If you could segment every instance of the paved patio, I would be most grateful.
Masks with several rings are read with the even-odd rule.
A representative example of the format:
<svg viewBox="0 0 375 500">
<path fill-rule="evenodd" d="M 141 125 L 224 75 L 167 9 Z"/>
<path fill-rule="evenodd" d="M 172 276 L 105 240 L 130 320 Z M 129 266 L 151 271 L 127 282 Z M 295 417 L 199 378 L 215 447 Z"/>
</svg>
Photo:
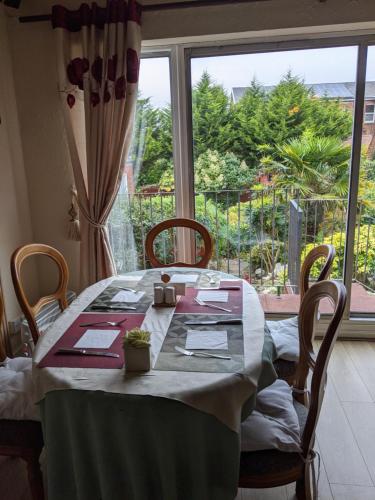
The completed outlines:
<svg viewBox="0 0 375 500">
<path fill-rule="evenodd" d="M 263 308 L 266 313 L 286 313 L 297 314 L 299 309 L 300 299 L 298 294 L 283 294 L 279 297 L 273 294 L 260 294 L 260 298 Z M 375 294 L 370 293 L 359 283 L 352 283 L 351 313 L 375 313 Z M 320 308 L 320 313 L 328 313 L 333 311 L 328 301 L 322 301 Z"/>
</svg>

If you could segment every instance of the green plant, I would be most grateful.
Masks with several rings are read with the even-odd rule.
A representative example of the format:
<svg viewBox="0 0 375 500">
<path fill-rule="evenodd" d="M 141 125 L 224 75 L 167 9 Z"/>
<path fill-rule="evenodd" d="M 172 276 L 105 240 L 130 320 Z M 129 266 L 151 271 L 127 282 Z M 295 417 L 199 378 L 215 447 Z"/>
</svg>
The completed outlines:
<svg viewBox="0 0 375 500">
<path fill-rule="evenodd" d="M 150 346 L 150 341 L 151 335 L 150 331 L 142 330 L 137 327 L 131 330 L 127 331 L 125 336 L 123 338 L 123 347 L 129 346 L 135 348 L 144 348 Z"/>
<path fill-rule="evenodd" d="M 286 143 L 276 147 L 276 155 L 279 159 L 272 161 L 267 157 L 262 164 L 267 166 L 268 173 L 272 173 L 274 185 L 278 188 L 285 189 L 291 188 L 298 189 L 302 196 L 332 195 L 342 197 L 348 193 L 350 146 L 343 144 L 339 138 L 331 137 L 318 137 L 307 131 L 301 137 L 291 140 Z"/>
<path fill-rule="evenodd" d="M 361 225 L 356 231 L 354 246 L 354 277 L 366 284 L 373 285 L 373 279 L 375 271 L 375 225 Z M 302 257 L 304 258 L 311 249 L 318 244 L 333 244 L 336 249 L 336 257 L 333 263 L 331 274 L 332 278 L 343 279 L 343 269 L 345 249 L 345 238 L 340 231 L 315 243 L 306 245 Z M 315 278 L 318 277 L 320 270 L 320 265 L 318 261 L 313 267 L 311 271 L 311 276 Z"/>
</svg>

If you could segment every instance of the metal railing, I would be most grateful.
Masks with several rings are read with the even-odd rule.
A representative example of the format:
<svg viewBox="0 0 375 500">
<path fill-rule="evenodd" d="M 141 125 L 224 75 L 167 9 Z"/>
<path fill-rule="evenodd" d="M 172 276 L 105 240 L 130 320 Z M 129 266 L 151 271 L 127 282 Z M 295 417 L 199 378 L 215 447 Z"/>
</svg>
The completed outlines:
<svg viewBox="0 0 375 500">
<path fill-rule="evenodd" d="M 342 279 L 346 229 L 347 199 L 310 199 L 302 197 L 298 191 L 268 188 L 260 190 L 229 190 L 195 193 L 195 218 L 206 226 L 214 239 L 214 251 L 210 264 L 210 268 L 228 272 L 244 278 L 255 285 L 259 291 L 274 293 L 298 291 L 298 282 L 300 262 L 312 247 L 323 242 L 335 244 L 337 256 L 332 273 L 333 278 Z M 146 233 L 158 222 L 175 216 L 175 197 L 173 192 L 121 194 L 117 199 L 108 222 L 111 243 L 118 271 L 123 272 L 138 268 L 146 268 L 148 264 L 144 248 Z M 352 278 L 371 290 L 375 289 L 375 221 L 367 204 L 361 201 L 358 205 L 357 226 L 354 253 L 356 259 Z M 172 229 L 159 235 L 156 241 L 156 250 L 160 258 L 167 263 L 176 260 L 176 234 Z M 196 250 L 199 255 L 201 241 L 196 236 Z M 317 268 L 312 272 L 319 273 Z"/>
</svg>

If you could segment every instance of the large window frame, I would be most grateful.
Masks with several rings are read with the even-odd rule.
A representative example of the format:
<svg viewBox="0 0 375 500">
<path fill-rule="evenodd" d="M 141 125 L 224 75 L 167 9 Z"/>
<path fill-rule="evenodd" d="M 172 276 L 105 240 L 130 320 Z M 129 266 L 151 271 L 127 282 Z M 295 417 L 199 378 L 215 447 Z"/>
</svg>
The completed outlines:
<svg viewBox="0 0 375 500">
<path fill-rule="evenodd" d="M 207 42 L 190 44 L 177 44 L 154 48 L 146 48 L 143 53 L 143 57 L 169 56 L 170 62 L 173 143 L 176 208 L 176 217 L 194 218 L 194 178 L 192 126 L 191 63 L 192 58 L 297 50 L 318 49 L 346 46 L 358 46 L 356 76 L 356 94 L 354 111 L 352 149 L 350 164 L 350 171 L 344 266 L 344 282 L 348 291 L 348 300 L 340 335 L 344 337 L 375 337 L 375 318 L 365 314 L 356 315 L 350 314 L 350 306 L 356 220 L 362 139 L 362 132 L 364 120 L 366 72 L 367 66 L 367 53 L 369 45 L 375 45 L 375 35 L 338 36 L 327 38 L 319 36 L 314 38 L 261 42 L 248 41 L 239 43 L 228 41 L 207 45 Z M 180 255 L 189 262 L 194 258 L 194 243 L 187 233 L 182 232 L 178 236 L 177 244 Z M 274 318 L 283 316 L 270 315 Z"/>
</svg>

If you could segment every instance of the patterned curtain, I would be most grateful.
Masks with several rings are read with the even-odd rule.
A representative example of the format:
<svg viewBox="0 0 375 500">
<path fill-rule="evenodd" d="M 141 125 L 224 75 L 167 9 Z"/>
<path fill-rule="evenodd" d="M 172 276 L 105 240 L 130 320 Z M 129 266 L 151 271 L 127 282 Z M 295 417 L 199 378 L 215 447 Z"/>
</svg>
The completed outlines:
<svg viewBox="0 0 375 500">
<path fill-rule="evenodd" d="M 133 0 L 107 0 L 106 7 L 83 4 L 75 12 L 58 5 L 52 8 L 52 23 L 56 34 L 59 86 L 76 188 L 76 198 L 80 213 L 81 265 L 81 284 L 82 288 L 116 273 L 110 246 L 106 222 L 116 197 L 121 181 L 124 163 L 129 147 L 136 101 L 141 40 L 140 20 L 142 7 Z"/>
</svg>

